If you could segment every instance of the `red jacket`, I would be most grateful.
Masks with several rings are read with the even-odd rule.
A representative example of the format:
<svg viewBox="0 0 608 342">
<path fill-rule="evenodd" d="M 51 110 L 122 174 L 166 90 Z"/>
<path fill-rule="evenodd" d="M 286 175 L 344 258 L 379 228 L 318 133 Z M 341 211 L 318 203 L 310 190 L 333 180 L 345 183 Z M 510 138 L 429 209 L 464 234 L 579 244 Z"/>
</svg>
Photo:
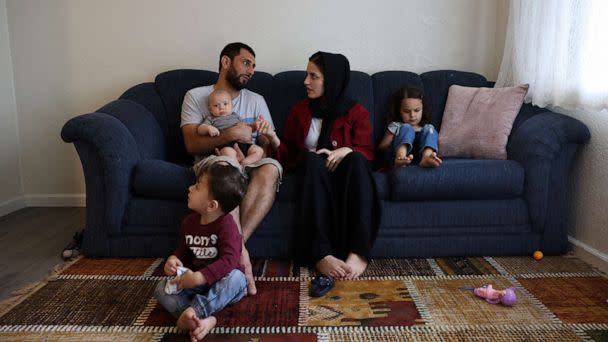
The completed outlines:
<svg viewBox="0 0 608 342">
<path fill-rule="evenodd" d="M 364 157 L 371 161 L 374 159 L 374 149 L 372 141 L 372 129 L 368 110 L 357 102 L 346 114 L 336 119 L 330 133 L 330 138 L 333 148 L 349 147 L 354 151 L 361 153 Z M 295 162 L 300 153 L 308 151 L 304 144 L 310 128 L 312 120 L 312 114 L 309 108 L 309 99 L 304 99 L 295 104 L 290 111 L 285 127 L 282 141 L 277 152 L 277 159 L 285 166 L 289 165 Z"/>
</svg>

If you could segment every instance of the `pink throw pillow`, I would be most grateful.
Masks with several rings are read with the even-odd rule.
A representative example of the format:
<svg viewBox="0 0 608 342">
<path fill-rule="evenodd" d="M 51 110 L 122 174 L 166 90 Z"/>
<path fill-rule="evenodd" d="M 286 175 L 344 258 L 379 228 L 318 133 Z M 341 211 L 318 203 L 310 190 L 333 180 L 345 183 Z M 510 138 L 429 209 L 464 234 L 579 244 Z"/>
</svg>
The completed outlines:
<svg viewBox="0 0 608 342">
<path fill-rule="evenodd" d="M 439 135 L 439 153 L 441 157 L 453 157 L 483 159 L 507 159 L 506 146 L 514 120 L 522 105 L 529 86 L 526 84 L 514 87 L 498 88 L 482 88 L 453 85 L 449 88 L 448 95 Z"/>
</svg>

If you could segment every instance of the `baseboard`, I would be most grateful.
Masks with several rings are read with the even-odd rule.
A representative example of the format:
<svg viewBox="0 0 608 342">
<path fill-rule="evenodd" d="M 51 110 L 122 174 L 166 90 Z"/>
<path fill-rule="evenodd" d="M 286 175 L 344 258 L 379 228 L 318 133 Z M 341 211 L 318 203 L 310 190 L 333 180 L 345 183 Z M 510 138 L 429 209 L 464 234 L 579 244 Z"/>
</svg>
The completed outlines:
<svg viewBox="0 0 608 342">
<path fill-rule="evenodd" d="M 26 201 L 24 196 L 20 196 L 0 203 L 0 217 L 26 207 Z"/>
<path fill-rule="evenodd" d="M 46 194 L 42 195 L 25 195 L 25 203 L 27 207 L 84 207 L 86 204 L 86 198 L 85 194 Z"/>
<path fill-rule="evenodd" d="M 608 254 L 600 251 L 568 235 L 568 240 L 572 245 L 572 250 L 575 255 L 594 266 L 607 273 L 608 273 Z"/>
</svg>

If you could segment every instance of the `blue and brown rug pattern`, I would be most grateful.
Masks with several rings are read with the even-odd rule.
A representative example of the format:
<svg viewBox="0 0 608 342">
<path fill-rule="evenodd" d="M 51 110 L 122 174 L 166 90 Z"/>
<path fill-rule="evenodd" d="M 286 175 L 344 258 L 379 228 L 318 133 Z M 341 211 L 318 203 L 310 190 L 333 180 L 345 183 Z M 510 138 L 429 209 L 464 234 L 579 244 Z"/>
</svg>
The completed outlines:
<svg viewBox="0 0 608 342">
<path fill-rule="evenodd" d="M 608 339 L 608 277 L 572 256 L 555 256 L 536 261 L 530 257 L 484 257 L 374 260 L 360 279 L 351 281 L 338 281 L 334 289 L 321 298 L 310 298 L 308 294 L 312 270 L 296 267 L 288 261 L 257 260 L 253 262 L 258 294 L 244 299 L 216 315 L 218 323 L 206 340 L 213 341 L 525 341 L 600 341 Z M 103 259 L 79 258 L 65 266 L 45 282 L 33 285 L 0 304 L 0 340 L 31 341 L 42 340 L 57 341 L 187 341 L 188 335 L 175 327 L 175 320 L 152 298 L 156 283 L 162 279 L 163 259 Z M 490 283 L 496 288 L 516 287 L 518 299 L 514 307 L 489 304 L 462 288 L 482 286 Z"/>
</svg>

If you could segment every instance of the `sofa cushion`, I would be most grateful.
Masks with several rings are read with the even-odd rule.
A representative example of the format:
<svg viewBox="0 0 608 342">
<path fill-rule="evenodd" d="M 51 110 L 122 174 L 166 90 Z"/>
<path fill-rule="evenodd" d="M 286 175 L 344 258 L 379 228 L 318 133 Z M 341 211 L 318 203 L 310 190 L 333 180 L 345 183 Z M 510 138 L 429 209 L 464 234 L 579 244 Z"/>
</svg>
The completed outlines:
<svg viewBox="0 0 608 342">
<path fill-rule="evenodd" d="M 182 220 L 185 216 L 191 212 L 187 205 L 186 201 L 175 201 L 134 197 L 129 202 L 125 214 L 125 224 L 122 233 L 132 235 L 159 234 L 177 234 Z"/>
<path fill-rule="evenodd" d="M 483 87 L 487 86 L 487 79 L 481 75 L 475 73 L 450 70 L 440 70 L 427 72 L 420 75 L 423 83 L 428 104 L 431 106 L 432 116 L 431 122 L 440 132 L 442 118 L 447 98 L 449 86 L 456 84 L 462 86 L 477 87 Z"/>
<path fill-rule="evenodd" d="M 414 73 L 405 71 L 385 71 L 372 74 L 374 105 L 373 135 L 375 146 L 379 143 L 383 136 L 387 122 L 387 117 L 390 111 L 392 96 L 396 91 L 405 86 L 413 86 L 423 89 L 423 84 L 420 76 Z"/>
<path fill-rule="evenodd" d="M 295 173 L 285 173 L 283 177 L 279 192 L 277 195 L 276 200 L 278 202 L 295 202 L 298 200 L 297 185 L 297 181 Z M 379 197 L 382 200 L 388 200 L 389 194 L 388 178 L 386 173 L 374 172 L 373 176 L 376 183 Z"/>
<path fill-rule="evenodd" d="M 506 145 L 514 120 L 520 109 L 528 89 L 528 85 L 501 88 L 469 87 L 454 85 L 450 87 L 442 122 L 442 128 L 439 135 L 439 151 L 443 157 L 455 157 L 489 159 L 507 159 Z"/>
<path fill-rule="evenodd" d="M 149 159 L 142 161 L 136 165 L 133 176 L 133 191 L 137 196 L 166 200 L 172 200 L 181 201 L 185 203 L 187 199 L 188 187 L 195 183 L 195 177 L 191 168 L 182 166 L 169 162 L 153 159 Z"/>
<path fill-rule="evenodd" d="M 432 169 L 423 168 L 416 166 L 403 167 L 391 170 L 388 174 L 391 201 L 412 201 L 417 200 L 500 199 L 514 198 L 522 195 L 524 186 L 524 169 L 519 163 L 511 160 L 483 160 L 461 159 L 446 159 L 440 167 Z"/>
</svg>

